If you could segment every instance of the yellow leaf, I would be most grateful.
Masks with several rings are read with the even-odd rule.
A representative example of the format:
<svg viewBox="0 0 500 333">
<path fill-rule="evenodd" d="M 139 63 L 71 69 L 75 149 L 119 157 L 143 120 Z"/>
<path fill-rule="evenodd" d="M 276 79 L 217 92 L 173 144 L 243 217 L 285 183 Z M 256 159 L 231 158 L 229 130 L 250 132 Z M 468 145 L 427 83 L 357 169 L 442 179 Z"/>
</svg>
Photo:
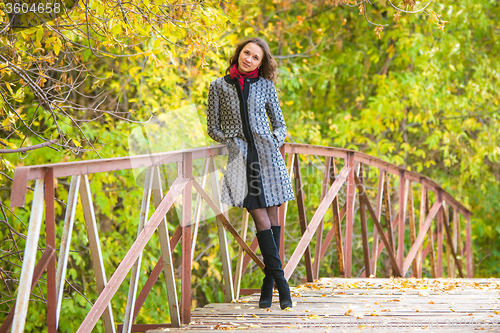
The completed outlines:
<svg viewBox="0 0 500 333">
<path fill-rule="evenodd" d="M 312 315 L 308 315 L 307 318 L 310 319 L 320 319 L 321 317 L 317 315 L 311 314 Z"/>
<path fill-rule="evenodd" d="M 55 54 L 58 55 L 60 51 L 61 47 L 58 43 L 55 43 L 53 47 L 54 51 Z"/>
<path fill-rule="evenodd" d="M 39 42 L 42 40 L 44 30 L 42 26 L 40 26 L 36 33 L 36 41 Z"/>
<path fill-rule="evenodd" d="M 10 143 L 9 142 L 5 140 L 0 138 L 0 143 L 1 141 L 4 145 L 8 146 L 13 149 L 15 149 L 18 147 L 14 144 Z"/>
<path fill-rule="evenodd" d="M 72 140 L 75 145 L 75 146 L 79 147 L 83 147 L 81 145 L 77 140 L 73 139 Z"/>
</svg>

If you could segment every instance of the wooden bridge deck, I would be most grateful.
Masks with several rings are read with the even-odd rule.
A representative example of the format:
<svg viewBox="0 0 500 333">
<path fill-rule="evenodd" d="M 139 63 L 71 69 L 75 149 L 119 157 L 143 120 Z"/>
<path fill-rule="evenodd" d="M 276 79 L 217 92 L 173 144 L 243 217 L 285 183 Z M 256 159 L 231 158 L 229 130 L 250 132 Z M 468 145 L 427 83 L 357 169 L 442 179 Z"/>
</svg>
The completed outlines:
<svg viewBox="0 0 500 333">
<path fill-rule="evenodd" d="M 292 288 L 294 307 L 289 311 L 280 309 L 276 293 L 271 309 L 258 309 L 258 294 L 239 298 L 238 303 L 229 303 L 209 304 L 192 312 L 191 323 L 179 329 L 169 328 L 158 329 L 147 331 L 151 333 L 188 331 L 199 332 L 214 330 L 265 332 L 286 332 L 290 331 L 313 332 L 359 332 L 363 331 L 384 332 L 413 332 L 417 331 L 462 332 L 480 331 L 485 332 L 500 332 L 500 279 L 352 279 L 330 278 Z"/>
</svg>

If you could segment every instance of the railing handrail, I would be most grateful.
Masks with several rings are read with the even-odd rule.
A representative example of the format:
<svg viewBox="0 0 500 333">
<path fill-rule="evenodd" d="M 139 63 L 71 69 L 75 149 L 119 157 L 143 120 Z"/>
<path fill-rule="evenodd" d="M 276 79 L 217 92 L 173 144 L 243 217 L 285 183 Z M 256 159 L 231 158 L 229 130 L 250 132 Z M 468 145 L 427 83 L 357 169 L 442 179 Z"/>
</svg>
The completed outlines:
<svg viewBox="0 0 500 333">
<path fill-rule="evenodd" d="M 224 155 L 228 154 L 227 147 L 224 143 L 216 146 L 199 147 L 166 152 L 112 158 L 76 161 L 29 166 L 17 167 L 15 171 L 11 195 L 11 207 L 24 207 L 24 199 L 27 187 L 27 181 L 43 179 L 46 169 L 53 169 L 54 178 L 130 169 L 170 163 L 181 162 L 183 153 L 192 152 L 193 160 L 211 156 Z M 396 175 L 404 172 L 405 178 L 423 184 L 430 189 L 436 192 L 442 192 L 444 199 L 461 212 L 465 216 L 471 216 L 472 212 L 464 206 L 432 179 L 417 172 L 408 170 L 403 167 L 355 150 L 334 147 L 293 143 L 284 143 L 285 153 L 313 154 L 320 156 L 329 156 L 341 158 L 346 158 L 348 154 L 353 154 L 355 161 L 376 167 L 382 170 Z"/>
</svg>

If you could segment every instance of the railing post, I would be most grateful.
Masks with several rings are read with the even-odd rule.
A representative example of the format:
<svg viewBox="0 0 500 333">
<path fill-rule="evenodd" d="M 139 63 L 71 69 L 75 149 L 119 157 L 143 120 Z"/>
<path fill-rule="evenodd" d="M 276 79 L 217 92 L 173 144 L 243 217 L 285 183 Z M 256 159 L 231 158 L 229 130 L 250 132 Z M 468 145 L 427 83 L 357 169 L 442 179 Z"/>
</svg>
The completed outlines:
<svg viewBox="0 0 500 333">
<path fill-rule="evenodd" d="M 375 210 L 377 219 L 381 222 L 381 214 L 383 202 L 383 193 L 384 187 L 385 171 L 379 169 L 379 174 L 378 187 L 376 199 L 376 206 Z M 377 271 L 378 251 L 378 229 L 374 227 L 373 234 L 372 257 L 371 269 L 371 273 L 375 276 Z"/>
<path fill-rule="evenodd" d="M 355 199 L 355 190 L 356 192 L 354 174 L 356 171 L 354 165 L 354 152 L 348 152 L 345 164 L 350 168 L 350 171 L 347 179 L 346 218 L 345 245 L 345 261 L 345 277 L 350 278 L 352 274 L 352 252 L 353 230 L 354 217 Z"/>
<path fill-rule="evenodd" d="M 441 210 L 438 214 L 437 219 L 438 220 L 437 229 L 437 277 L 442 278 L 443 276 L 443 237 L 444 211 L 444 206 L 441 206 Z M 439 189 L 436 194 L 437 201 L 442 203 L 443 199 L 442 194 Z"/>
<path fill-rule="evenodd" d="M 191 268 L 192 264 L 191 259 L 191 219 L 192 197 L 192 153 L 188 152 L 183 154 L 182 177 L 189 179 L 186 186 L 183 191 L 182 198 L 182 218 L 181 222 L 182 244 L 182 265 L 181 278 L 182 282 L 181 287 L 181 323 L 186 324 L 190 323 L 191 305 Z"/>
<path fill-rule="evenodd" d="M 138 282 L 140 274 L 142 258 L 142 250 L 132 268 L 128 293 L 127 302 L 123 326 L 122 329 L 122 333 L 127 333 L 131 332 L 134 319 L 134 309 L 137 293 Z M 146 167 L 143 192 L 140 211 L 137 234 L 137 238 L 143 230 L 148 219 L 149 209 L 152 189 L 153 173 L 152 167 Z"/>
<path fill-rule="evenodd" d="M 98 228 L 93 205 L 92 194 L 90 188 L 89 180 L 87 175 L 83 175 L 83 178 L 80 183 L 80 196 L 89 243 L 90 252 L 95 275 L 97 292 L 102 293 L 107 283 L 107 279 L 100 244 L 100 240 L 98 232 Z M 104 327 L 106 333 L 115 333 L 116 331 L 112 309 L 110 304 L 108 302 L 108 306 L 102 316 Z"/>
<path fill-rule="evenodd" d="M 295 187 L 296 193 L 298 212 L 300 226 L 302 237 L 308 228 L 308 225 L 306 215 L 306 210 L 304 194 L 302 182 L 300 169 L 299 158 L 298 154 L 295 156 L 294 173 Z M 306 269 L 307 282 L 313 282 L 314 279 L 310 248 L 310 244 L 308 243 L 304 253 L 304 258 Z"/>
<path fill-rule="evenodd" d="M 321 249 L 323 240 L 324 218 L 321 221 L 316 234 L 316 240 L 314 257 L 313 266 L 313 279 L 319 279 L 319 274 L 321 255 Z M 320 201 L 322 201 L 328 190 L 330 165 L 332 158 L 327 156 L 325 157 L 325 161 L 323 173 L 323 178 L 321 190 L 321 194 Z"/>
<path fill-rule="evenodd" d="M 55 249 L 56 247 L 55 225 L 54 188 L 54 176 L 52 168 L 48 168 L 45 173 L 45 209 L 46 231 L 46 242 L 47 246 Z M 48 333 L 57 333 L 57 300 L 56 277 L 56 260 L 55 256 L 52 256 L 48 263 L 47 270 L 47 319 Z"/>
<path fill-rule="evenodd" d="M 169 311 L 172 327 L 180 327 L 180 317 L 174 273 L 172 255 L 172 250 L 175 246 L 171 247 L 169 234 L 168 230 L 166 213 L 162 221 L 159 225 L 157 230 L 159 235 L 161 252 L 162 252 L 161 262 L 163 267 L 163 274 L 166 283 Z M 161 175 L 159 166 L 155 166 L 153 169 L 153 184 L 152 189 L 155 208 L 158 208 L 164 198 L 162 188 Z M 139 309 L 134 309 L 134 321 Z"/>
<path fill-rule="evenodd" d="M 390 193 L 390 181 L 388 175 L 386 175 L 384 183 L 383 199 L 383 203 L 385 212 L 385 224 L 388 231 L 388 240 L 394 254 L 396 254 L 395 249 L 394 228 L 393 229 L 392 211 Z"/>
<path fill-rule="evenodd" d="M 216 218 L 217 228 L 220 250 L 220 254 L 223 272 L 225 298 L 225 302 L 229 303 L 234 300 L 234 287 L 231 266 L 231 259 L 229 255 L 229 246 L 227 240 L 227 235 L 226 230 L 219 218 Z M 221 202 L 221 193 L 217 173 L 217 167 L 215 159 L 211 157 L 209 164 L 209 168 L 212 190 L 213 200 L 219 210 L 224 213 L 223 206 Z"/>
<path fill-rule="evenodd" d="M 36 182 L 28 230 L 26 241 L 26 245 L 23 258 L 23 263 L 21 272 L 12 328 L 11 333 L 23 333 L 24 331 L 25 324 L 34 271 L 36 256 L 38 242 L 43 214 L 43 209 L 44 197 L 43 190 L 44 180 L 39 178 Z"/>
<path fill-rule="evenodd" d="M 409 224 L 410 234 L 410 247 L 413 246 L 416 239 L 416 234 L 415 215 L 414 211 L 413 190 L 413 183 L 410 181 L 408 181 L 407 188 L 407 207 Z M 412 263 L 412 277 L 417 277 L 419 268 L 418 269 L 419 251 L 416 256 Z"/>
<path fill-rule="evenodd" d="M 366 213 L 366 207 L 361 197 L 361 195 L 365 192 L 364 181 L 364 171 L 363 164 L 360 163 L 359 178 L 361 186 L 358 186 L 359 196 L 358 194 L 359 200 L 360 219 L 361 229 L 361 236 L 362 240 L 363 254 L 365 266 L 365 276 L 369 278 L 371 274 L 370 263 L 370 251 L 368 237 L 368 233 Z"/>
<path fill-rule="evenodd" d="M 399 213 L 398 236 L 398 243 L 397 254 L 398 264 L 400 268 L 400 271 L 402 271 L 404 260 L 404 244 L 405 230 L 406 208 L 408 192 L 408 189 L 406 185 L 405 171 L 401 169 L 400 174 L 399 201 Z"/>
<path fill-rule="evenodd" d="M 467 274 L 467 278 L 472 278 L 474 277 L 473 264 L 473 250 L 472 246 L 471 225 L 471 220 L 470 213 L 469 213 L 465 215 L 466 221 L 466 256 Z"/>
<path fill-rule="evenodd" d="M 278 209 L 278 216 L 279 224 L 281 227 L 280 236 L 281 242 L 279 252 L 280 257 L 282 260 L 282 264 L 284 267 L 286 259 L 284 251 L 285 245 L 285 239 L 284 234 L 285 236 L 286 220 L 286 214 L 289 201 L 284 202 Z M 295 154 L 289 152 L 287 163 L 287 169 L 290 180 L 292 178 Z M 284 149 L 285 145 L 279 148 L 284 158 Z"/>
<path fill-rule="evenodd" d="M 241 283 L 241 279 L 243 271 L 243 265 L 244 251 L 241 245 L 239 247 L 237 259 L 237 263 L 234 281 L 234 295 L 235 299 L 239 298 Z M 244 209 L 243 211 L 242 224 L 242 239 L 246 242 L 248 226 L 249 216 L 248 210 Z"/>
<path fill-rule="evenodd" d="M 72 176 L 69 190 L 62 236 L 61 237 L 61 243 L 57 266 L 56 277 L 57 303 L 57 323 L 59 323 L 60 314 L 63 296 L 64 285 L 71 241 L 78 196 L 78 190 L 80 183 L 81 175 L 76 176 Z"/>
</svg>

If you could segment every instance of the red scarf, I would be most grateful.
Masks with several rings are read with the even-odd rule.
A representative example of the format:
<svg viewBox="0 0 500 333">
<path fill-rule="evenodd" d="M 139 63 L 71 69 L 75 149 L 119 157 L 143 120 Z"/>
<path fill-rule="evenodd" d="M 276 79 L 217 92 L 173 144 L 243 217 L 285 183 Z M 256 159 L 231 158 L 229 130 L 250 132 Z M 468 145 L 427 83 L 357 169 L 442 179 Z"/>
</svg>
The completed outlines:
<svg viewBox="0 0 500 333">
<path fill-rule="evenodd" d="M 234 78 L 238 78 L 238 80 L 240 84 L 241 89 L 243 90 L 244 86 L 244 79 L 249 78 L 257 78 L 259 73 L 259 68 L 258 68 L 251 72 L 245 73 L 240 72 L 237 67 L 237 64 L 235 64 L 231 66 L 230 71 L 230 77 L 234 79 Z"/>
</svg>

